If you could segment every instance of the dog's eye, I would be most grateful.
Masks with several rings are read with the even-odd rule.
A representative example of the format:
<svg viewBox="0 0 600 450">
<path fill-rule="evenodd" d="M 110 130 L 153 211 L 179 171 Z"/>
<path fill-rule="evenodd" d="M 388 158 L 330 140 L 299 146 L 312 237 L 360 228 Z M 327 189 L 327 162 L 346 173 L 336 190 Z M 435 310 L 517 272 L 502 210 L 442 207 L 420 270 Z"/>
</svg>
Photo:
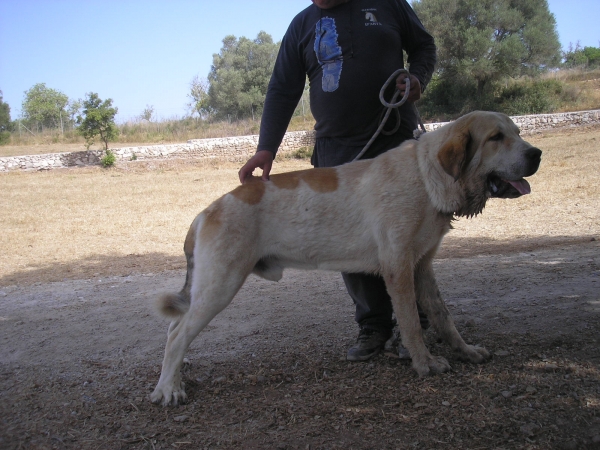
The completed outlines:
<svg viewBox="0 0 600 450">
<path fill-rule="evenodd" d="M 503 139 L 504 137 L 503 133 L 500 132 L 490 137 L 489 140 L 494 141 L 499 141 Z"/>
</svg>

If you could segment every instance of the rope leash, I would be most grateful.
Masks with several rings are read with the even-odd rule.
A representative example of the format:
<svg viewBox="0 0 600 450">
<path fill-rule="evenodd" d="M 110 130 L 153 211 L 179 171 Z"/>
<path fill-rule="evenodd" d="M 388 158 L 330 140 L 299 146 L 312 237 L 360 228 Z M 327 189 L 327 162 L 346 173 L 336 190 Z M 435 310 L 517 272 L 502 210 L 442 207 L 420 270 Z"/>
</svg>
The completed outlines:
<svg viewBox="0 0 600 450">
<path fill-rule="evenodd" d="M 382 87 L 379 94 L 379 99 L 381 103 L 386 109 L 384 117 L 383 117 L 377 130 L 359 154 L 355 157 L 353 161 L 359 160 L 367 151 L 378 136 L 382 133 L 385 135 L 390 135 L 394 133 L 399 129 L 401 121 L 400 113 L 397 108 L 406 102 L 410 92 L 410 72 L 403 68 L 395 71 L 387 80 Z M 396 102 L 400 92 L 397 88 L 390 102 L 387 102 L 384 97 L 385 90 L 387 89 L 391 82 L 394 82 L 402 74 L 406 74 L 406 87 L 404 95 L 400 100 Z M 395 111 L 397 120 L 394 128 L 389 131 L 382 131 L 392 111 Z M 414 107 L 421 130 L 416 129 L 414 132 L 415 139 L 416 138 L 426 131 L 416 107 Z"/>
</svg>

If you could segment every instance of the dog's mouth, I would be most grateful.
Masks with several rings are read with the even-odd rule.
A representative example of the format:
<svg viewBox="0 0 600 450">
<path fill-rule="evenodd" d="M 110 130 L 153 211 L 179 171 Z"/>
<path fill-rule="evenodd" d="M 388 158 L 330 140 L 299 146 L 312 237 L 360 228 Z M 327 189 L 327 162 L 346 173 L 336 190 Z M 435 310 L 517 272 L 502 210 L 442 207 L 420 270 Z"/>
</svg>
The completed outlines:
<svg viewBox="0 0 600 450">
<path fill-rule="evenodd" d="M 529 183 L 523 178 L 516 180 L 506 180 L 493 173 L 489 175 L 487 182 L 489 191 L 492 197 L 499 198 L 516 198 L 530 193 L 531 189 Z"/>
</svg>

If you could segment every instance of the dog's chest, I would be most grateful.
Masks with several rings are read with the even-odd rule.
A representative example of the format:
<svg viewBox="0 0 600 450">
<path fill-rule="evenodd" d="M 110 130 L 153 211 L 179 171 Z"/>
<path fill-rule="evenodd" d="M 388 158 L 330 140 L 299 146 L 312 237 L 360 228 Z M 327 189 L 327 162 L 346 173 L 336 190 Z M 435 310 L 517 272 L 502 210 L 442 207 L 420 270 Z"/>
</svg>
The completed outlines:
<svg viewBox="0 0 600 450">
<path fill-rule="evenodd" d="M 436 251 L 440 244 L 443 238 L 451 228 L 451 221 L 452 215 L 438 213 L 434 216 L 426 219 L 417 230 L 411 242 L 413 253 L 418 261 L 420 259 L 425 255 L 432 251 Z"/>
</svg>

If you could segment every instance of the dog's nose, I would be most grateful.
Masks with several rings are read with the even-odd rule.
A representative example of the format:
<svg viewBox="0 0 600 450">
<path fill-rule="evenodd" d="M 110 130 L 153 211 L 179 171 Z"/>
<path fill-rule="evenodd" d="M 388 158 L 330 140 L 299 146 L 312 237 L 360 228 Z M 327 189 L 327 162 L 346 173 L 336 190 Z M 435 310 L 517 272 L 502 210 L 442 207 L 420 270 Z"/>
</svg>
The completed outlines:
<svg viewBox="0 0 600 450">
<path fill-rule="evenodd" d="M 542 151 L 539 149 L 534 147 L 530 147 L 526 152 L 526 157 L 530 160 L 534 161 L 536 160 L 540 160 L 541 158 Z"/>
<path fill-rule="evenodd" d="M 542 152 L 540 149 L 533 147 L 530 148 L 525 151 L 525 157 L 528 162 L 529 168 L 528 172 L 530 173 L 526 176 L 533 175 L 538 169 L 540 164 Z"/>
</svg>

